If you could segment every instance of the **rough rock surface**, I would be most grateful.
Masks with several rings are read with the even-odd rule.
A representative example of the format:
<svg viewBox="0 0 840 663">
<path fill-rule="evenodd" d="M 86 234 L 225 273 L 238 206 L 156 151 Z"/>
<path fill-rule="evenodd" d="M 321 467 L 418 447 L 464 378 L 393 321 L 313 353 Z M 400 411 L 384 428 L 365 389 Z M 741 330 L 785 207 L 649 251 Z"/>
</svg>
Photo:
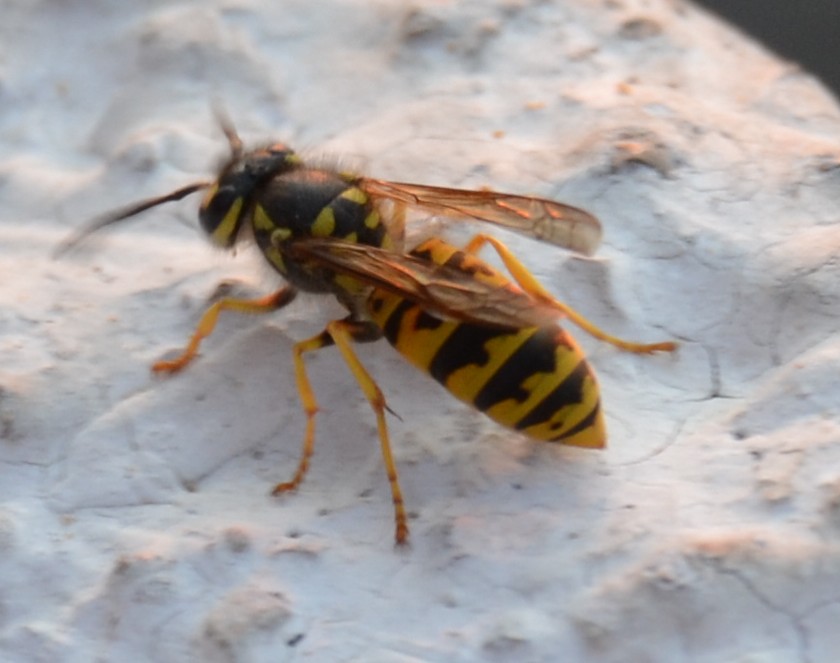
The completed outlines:
<svg viewBox="0 0 840 663">
<path fill-rule="evenodd" d="M 5 661 L 680 661 L 829 662 L 840 648 L 840 223 L 840 115 L 837 104 L 812 78 L 680 0 L 402 2 L 343 0 L 156 2 L 5 0 L 0 35 L 0 547 L 0 658 Z M 296 465 L 304 422 L 291 373 L 290 347 L 341 311 L 333 302 L 303 301 L 271 319 L 226 318 L 191 369 L 167 381 L 150 378 L 148 364 L 183 344 L 218 281 L 235 277 L 264 292 L 276 281 L 247 250 L 230 260 L 207 249 L 196 231 L 194 199 L 161 209 L 56 262 L 50 253 L 65 235 L 98 212 L 208 176 L 226 149 L 210 108 L 221 102 L 249 144 L 272 138 L 385 178 L 533 193 L 587 207 L 603 220 L 606 241 L 593 261 L 524 239 L 504 236 L 551 291 L 611 332 L 638 340 L 679 339 L 676 356 L 630 357 L 579 334 L 601 379 L 610 432 L 609 449 L 595 452 L 536 444 L 512 435 L 454 401 L 381 342 L 358 350 L 401 418 L 390 422 L 413 529 L 410 549 L 393 550 L 390 500 L 368 407 L 335 351 L 312 360 L 312 376 L 322 407 L 313 470 L 298 494 L 274 501 L 267 491 Z"/>
</svg>

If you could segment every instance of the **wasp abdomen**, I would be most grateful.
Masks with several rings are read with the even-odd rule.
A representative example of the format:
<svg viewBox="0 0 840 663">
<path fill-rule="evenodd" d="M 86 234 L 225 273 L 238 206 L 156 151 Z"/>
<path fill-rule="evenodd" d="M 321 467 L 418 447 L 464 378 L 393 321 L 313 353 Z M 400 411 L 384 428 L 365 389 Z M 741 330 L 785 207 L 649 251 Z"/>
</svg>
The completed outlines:
<svg viewBox="0 0 840 663">
<path fill-rule="evenodd" d="M 429 374 L 457 398 L 483 412 L 498 423 L 537 439 L 588 447 L 602 447 L 605 443 L 605 427 L 596 380 L 581 350 L 567 332 L 557 325 L 505 329 L 440 318 L 422 307 L 396 295 L 376 290 L 369 300 L 370 313 L 390 343 L 411 363 Z M 455 266 L 500 287 L 514 287 L 502 274 L 474 256 L 464 253 L 436 238 L 419 246 L 413 253 L 441 264 Z"/>
</svg>

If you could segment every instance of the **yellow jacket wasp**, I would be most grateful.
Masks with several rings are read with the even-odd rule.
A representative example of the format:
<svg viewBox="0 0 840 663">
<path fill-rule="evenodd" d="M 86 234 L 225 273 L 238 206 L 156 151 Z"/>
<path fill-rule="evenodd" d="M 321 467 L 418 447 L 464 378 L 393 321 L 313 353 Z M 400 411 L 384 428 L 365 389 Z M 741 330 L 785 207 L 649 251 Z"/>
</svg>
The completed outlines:
<svg viewBox="0 0 840 663">
<path fill-rule="evenodd" d="M 231 249 L 238 240 L 254 240 L 269 263 L 289 284 L 260 299 L 223 298 L 209 306 L 183 353 L 174 360 L 157 362 L 152 369 L 163 374 L 179 371 L 193 360 L 203 339 L 212 333 L 221 310 L 266 314 L 288 305 L 299 290 L 334 295 L 349 312 L 346 318 L 330 322 L 320 334 L 295 344 L 293 355 L 295 375 L 307 422 L 301 458 L 293 478 L 274 487 L 273 494 L 294 490 L 305 477 L 314 449 L 317 403 L 304 363 L 304 354 L 336 344 L 373 410 L 394 504 L 397 543 L 407 541 L 408 524 L 385 418 L 386 403 L 382 392 L 356 356 L 351 344 L 384 338 L 410 362 L 433 377 L 451 393 L 503 425 L 533 438 L 592 448 L 604 447 L 606 434 L 597 381 L 579 346 L 556 322 L 564 316 L 595 337 L 630 352 L 674 351 L 676 343 L 637 344 L 612 337 L 551 296 L 499 239 L 480 233 L 461 250 L 433 237 L 408 252 L 404 251 L 404 216 L 409 206 L 442 216 L 492 223 L 585 255 L 594 252 L 601 238 L 600 222 L 586 211 L 550 200 L 486 191 L 464 190 L 386 181 L 308 165 L 283 143 L 246 152 L 232 125 L 222 122 L 232 155 L 215 180 L 198 182 L 102 216 L 60 246 L 64 251 L 99 229 L 201 190 L 207 190 L 199 209 L 199 222 L 215 246 Z M 490 243 L 511 276 L 507 277 L 478 258 L 477 252 Z"/>
</svg>

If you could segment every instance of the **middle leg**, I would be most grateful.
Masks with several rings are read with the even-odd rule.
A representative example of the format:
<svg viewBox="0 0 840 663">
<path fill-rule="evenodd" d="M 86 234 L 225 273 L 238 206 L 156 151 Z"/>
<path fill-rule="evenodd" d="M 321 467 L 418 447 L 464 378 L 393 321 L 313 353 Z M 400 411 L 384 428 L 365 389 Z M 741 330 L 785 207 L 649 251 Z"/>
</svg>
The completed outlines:
<svg viewBox="0 0 840 663">
<path fill-rule="evenodd" d="M 390 442 L 385 416 L 386 402 L 381 390 L 359 360 L 352 347 L 353 342 L 369 342 L 380 338 L 381 332 L 377 326 L 368 321 L 360 321 L 350 318 L 331 322 L 320 334 L 297 344 L 294 349 L 295 374 L 298 388 L 307 418 L 307 424 L 301 457 L 296 471 L 291 480 L 278 484 L 272 491 L 274 495 L 293 490 L 299 486 L 307 473 L 314 450 L 315 420 L 319 407 L 305 367 L 304 354 L 335 344 L 340 352 L 376 415 L 379 440 L 392 494 L 395 516 L 395 539 L 398 544 L 404 544 L 408 537 L 408 521 Z"/>
</svg>

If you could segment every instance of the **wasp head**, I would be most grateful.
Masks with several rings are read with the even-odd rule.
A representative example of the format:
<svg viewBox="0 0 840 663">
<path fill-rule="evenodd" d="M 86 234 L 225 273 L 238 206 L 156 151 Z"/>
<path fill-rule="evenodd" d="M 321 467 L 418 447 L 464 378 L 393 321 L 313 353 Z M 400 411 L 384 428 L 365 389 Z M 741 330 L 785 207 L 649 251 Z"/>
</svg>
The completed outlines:
<svg viewBox="0 0 840 663">
<path fill-rule="evenodd" d="M 250 200 L 254 191 L 275 176 L 293 169 L 300 164 L 300 159 L 291 149 L 281 143 L 243 154 L 240 146 L 231 139 L 232 155 L 230 161 L 223 169 L 217 180 L 210 186 L 199 209 L 199 219 L 202 227 L 216 246 L 229 249 L 235 243 L 241 227 L 251 210 Z"/>
<path fill-rule="evenodd" d="M 245 153 L 241 141 L 231 123 L 219 112 L 217 114 L 230 146 L 231 156 L 216 180 L 195 182 L 164 195 L 148 199 L 102 215 L 69 237 L 56 248 L 54 255 L 58 256 L 75 247 L 90 235 L 105 227 L 138 215 L 151 208 L 169 202 L 175 201 L 201 190 L 208 190 L 199 210 L 200 223 L 214 244 L 223 248 L 231 248 L 236 240 L 243 221 L 250 212 L 250 198 L 255 189 L 276 175 L 292 169 L 301 163 L 298 156 L 287 146 L 279 144 Z"/>
</svg>

